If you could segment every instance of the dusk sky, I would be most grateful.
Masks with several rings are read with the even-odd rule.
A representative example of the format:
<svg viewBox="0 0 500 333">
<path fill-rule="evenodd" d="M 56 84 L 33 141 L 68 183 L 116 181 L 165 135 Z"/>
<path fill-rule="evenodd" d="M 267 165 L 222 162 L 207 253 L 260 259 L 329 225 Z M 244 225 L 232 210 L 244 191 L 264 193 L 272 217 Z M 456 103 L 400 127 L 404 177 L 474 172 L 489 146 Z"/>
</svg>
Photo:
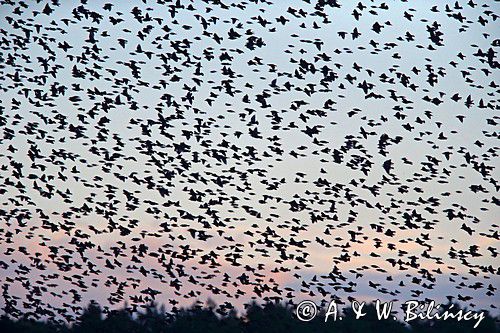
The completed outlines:
<svg viewBox="0 0 500 333">
<path fill-rule="evenodd" d="M 1 2 L 0 8 L 0 261 L 1 307 L 4 311 L 24 313 L 43 307 L 50 310 L 41 317 L 64 315 L 69 322 L 92 298 L 114 309 L 126 304 L 139 309 L 153 299 L 171 309 L 211 299 L 226 308 L 242 309 L 246 302 L 274 300 L 285 302 L 342 300 L 434 300 L 445 303 L 448 295 L 468 307 L 498 313 L 499 299 L 498 154 L 498 1 L 365 1 L 247 1 L 134 1 L 109 4 L 92 1 Z"/>
</svg>

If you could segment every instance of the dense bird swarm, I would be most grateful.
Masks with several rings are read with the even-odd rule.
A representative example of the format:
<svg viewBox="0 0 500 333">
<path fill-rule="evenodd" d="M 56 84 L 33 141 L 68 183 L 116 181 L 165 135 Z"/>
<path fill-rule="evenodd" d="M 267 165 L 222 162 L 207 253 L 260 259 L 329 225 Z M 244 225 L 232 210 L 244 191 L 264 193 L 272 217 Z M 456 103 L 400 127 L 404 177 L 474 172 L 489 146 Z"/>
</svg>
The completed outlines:
<svg viewBox="0 0 500 333">
<path fill-rule="evenodd" d="M 427 300 L 455 301 L 471 308 L 496 311 L 499 268 L 498 249 L 498 144 L 498 3 L 493 1 L 402 2 L 317 0 L 291 1 L 142 1 L 107 3 L 96 1 L 11 1 L 1 1 L 0 49 L 0 275 L 3 311 L 14 319 L 27 314 L 35 319 L 52 318 L 73 322 L 90 299 L 98 299 L 108 310 L 125 304 L 138 312 L 153 300 L 165 304 L 169 311 L 211 298 L 219 304 L 217 310 L 221 315 L 252 301 L 296 303 L 303 299 L 348 301 L 352 299 Z"/>
</svg>

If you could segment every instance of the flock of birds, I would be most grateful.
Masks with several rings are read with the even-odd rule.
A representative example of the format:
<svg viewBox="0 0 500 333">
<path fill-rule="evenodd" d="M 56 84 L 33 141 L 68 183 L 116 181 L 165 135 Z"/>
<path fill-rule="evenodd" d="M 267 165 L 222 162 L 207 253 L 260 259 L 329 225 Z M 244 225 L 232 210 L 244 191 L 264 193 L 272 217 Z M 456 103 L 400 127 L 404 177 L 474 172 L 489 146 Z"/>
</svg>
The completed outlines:
<svg viewBox="0 0 500 333">
<path fill-rule="evenodd" d="M 221 315 L 250 302 L 280 301 L 295 304 L 303 298 L 325 302 L 333 298 L 345 303 L 353 299 L 434 299 L 458 301 L 469 307 L 496 311 L 499 268 L 498 190 L 496 165 L 498 161 L 498 30 L 498 1 L 401 2 L 320 0 L 286 1 L 166 0 L 107 3 L 88 0 L 72 2 L 2 0 L 0 16 L 0 277 L 2 310 L 11 317 L 49 318 L 72 322 L 91 298 L 102 301 L 108 309 L 126 304 L 136 312 L 153 300 L 167 305 L 170 310 L 213 298 Z"/>
</svg>

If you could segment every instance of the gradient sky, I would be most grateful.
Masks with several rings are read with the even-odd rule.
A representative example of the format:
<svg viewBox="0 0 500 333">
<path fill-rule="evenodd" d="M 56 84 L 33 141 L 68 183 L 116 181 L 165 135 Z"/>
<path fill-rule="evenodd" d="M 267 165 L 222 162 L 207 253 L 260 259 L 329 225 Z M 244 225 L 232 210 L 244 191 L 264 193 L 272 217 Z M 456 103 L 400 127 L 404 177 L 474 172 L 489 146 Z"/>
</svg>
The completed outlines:
<svg viewBox="0 0 500 333">
<path fill-rule="evenodd" d="M 341 8 L 324 8 L 330 22 L 314 14 L 314 4 L 303 2 L 247 3 L 244 9 L 228 4 L 228 10 L 199 1 L 186 2 L 173 19 L 166 4 L 136 2 L 115 4 L 108 12 L 99 1 L 88 1 L 84 7 L 103 16 L 97 23 L 88 18 L 75 19 L 72 13 L 78 3 L 62 2 L 50 15 L 40 14 L 47 3 L 31 3 L 17 16 L 16 5 L 0 5 L 1 48 L 0 181 L 5 187 L 0 196 L 0 279 L 11 297 L 34 297 L 36 304 L 69 309 L 67 305 L 84 306 L 91 298 L 115 308 L 124 304 L 142 304 L 135 297 L 148 287 L 162 292 L 155 299 L 171 308 L 171 299 L 183 306 L 211 298 L 219 304 L 231 302 L 238 307 L 256 297 L 253 287 L 269 285 L 263 297 L 287 296 L 283 288 L 291 288 L 292 300 L 341 298 L 410 300 L 430 298 L 446 302 L 446 295 L 474 297 L 464 305 L 496 311 L 490 307 L 500 302 L 497 292 L 487 295 L 487 285 L 499 287 L 498 258 L 488 248 L 498 249 L 498 240 L 491 237 L 498 230 L 497 185 L 497 89 L 489 84 L 498 81 L 498 71 L 474 53 L 498 48 L 498 30 L 493 19 L 499 3 L 480 2 L 473 8 L 461 1 L 462 10 L 454 8 L 455 1 L 441 2 L 433 12 L 434 1 L 387 2 L 387 11 L 380 1 L 367 2 L 358 22 L 352 14 L 358 3 L 343 1 Z M 404 227 L 404 214 L 415 211 L 423 216 L 415 230 Z M 438 21 L 444 45 L 432 44 L 427 29 Z M 334 163 L 333 153 L 354 138 L 357 146 L 343 154 L 343 163 Z M 328 66 L 338 78 L 326 87 L 320 85 L 322 66 Z M 387 147 L 385 156 L 378 151 L 381 134 L 402 140 Z M 474 161 L 492 168 L 484 178 L 463 156 L 476 155 Z M 366 80 L 383 99 L 368 98 L 358 85 Z M 266 45 L 250 50 L 245 46 L 249 35 L 261 37 Z M 131 13 L 135 6 L 154 20 L 139 23 Z M 315 65 L 317 72 L 300 73 L 300 59 Z M 75 241 L 95 244 L 82 255 L 76 253 Z M 194 239 L 188 229 L 202 230 L 212 237 L 206 240 Z M 171 276 L 157 259 L 163 252 L 172 265 Z M 124 103 L 106 111 L 102 106 L 105 97 Z M 51 96 L 51 84 L 68 87 L 64 95 Z M 227 164 L 214 159 L 214 150 L 227 152 Z M 426 210 L 429 198 L 440 199 L 434 213 Z M 306 204 L 303 211 L 290 211 L 291 200 Z M 75 137 L 69 125 L 85 128 L 84 137 Z M 236 93 L 231 97 L 222 88 L 228 78 Z M 176 51 L 176 44 L 190 43 L 186 56 Z M 447 210 L 464 213 L 464 219 L 448 219 Z M 28 153 L 35 145 L 41 156 L 32 163 Z M 266 92 L 268 107 L 262 107 L 255 97 Z M 320 132 L 311 137 L 302 130 L 320 125 Z M 372 163 L 367 176 L 356 165 L 363 162 Z M 153 143 L 154 154 L 145 154 L 144 139 Z M 53 232 L 44 227 L 49 222 L 67 227 Z M 213 251 L 219 255 L 211 265 L 202 259 Z M 141 244 L 147 245 L 146 254 L 140 258 L 134 249 Z M 127 197 L 135 196 L 135 211 L 127 210 Z M 199 19 L 217 18 L 205 31 Z M 237 278 L 245 272 L 252 284 L 243 286 Z M 286 247 L 287 260 L 281 260 L 277 243 Z M 290 6 L 308 14 L 296 17 L 287 11 Z M 401 84 L 402 73 L 408 77 L 415 90 Z M 123 235 L 109 224 L 129 228 L 129 235 Z M 375 21 L 385 26 L 379 34 L 371 30 Z M 438 82 L 430 86 L 427 73 L 436 73 Z M 234 266 L 226 259 L 238 254 L 240 266 Z M 186 86 L 193 91 L 192 105 L 186 101 Z M 394 165 L 390 175 L 382 165 L 390 159 Z M 405 265 L 393 267 L 386 259 L 402 260 Z M 423 269 L 433 274 L 434 282 L 422 278 Z M 56 46 L 65 41 L 73 47 L 66 52 Z M 45 74 L 46 84 L 38 84 L 31 79 Z M 141 69 L 136 78 L 129 67 L 132 62 Z M 169 116 L 168 127 L 162 130 L 158 121 Z M 182 142 L 190 149 L 180 154 L 175 148 Z M 475 103 L 470 109 L 463 104 L 469 94 Z M 425 100 L 426 96 L 443 100 L 438 106 Z M 86 74 L 84 78 L 73 77 L 74 67 Z M 262 138 L 251 137 L 249 129 L 257 128 Z M 183 284 L 177 292 L 170 284 L 176 279 Z M 290 240 L 307 241 L 304 248 L 293 245 Z M 408 266 L 412 256 L 417 256 L 418 268 Z M 471 192 L 470 185 L 481 185 L 485 191 Z M 44 198 L 36 186 L 55 194 Z M 232 29 L 242 36 L 233 40 L 227 34 Z M 323 221 L 312 222 L 311 214 L 325 216 Z M 471 255 L 470 246 L 476 244 L 480 256 Z M 284 26 L 276 21 L 281 15 L 290 20 Z M 318 186 L 318 178 L 327 180 L 332 186 Z M 120 24 L 112 25 L 109 17 L 124 19 Z M 470 235 L 461 228 L 464 223 L 475 231 Z M 452 16 L 459 12 L 466 18 L 462 23 Z M 95 44 L 89 42 L 89 30 L 94 29 Z M 115 151 L 119 154 L 113 161 L 104 159 Z M 209 35 L 214 33 L 223 38 L 219 44 Z M 380 186 L 376 197 L 367 187 Z M 16 163 L 22 163 L 22 175 L 16 174 Z M 161 60 L 176 53 L 180 60 Z M 101 211 L 115 212 L 110 221 Z M 457 93 L 463 98 L 457 103 L 450 98 Z M 496 275 L 480 269 L 491 265 Z M 342 272 L 333 281 L 328 275 L 332 272 Z M 433 229 L 423 229 L 425 221 L 433 223 Z M 19 300 L 15 308 L 29 312 Z M 315 92 L 307 95 L 308 84 L 314 85 Z M 481 99 L 492 108 L 478 108 Z M 38 59 L 49 63 L 48 74 Z M 329 110 L 323 106 L 328 99 L 334 103 Z M 362 36 L 351 39 L 354 27 Z M 169 95 L 179 106 L 166 104 Z M 428 163 L 434 159 L 440 161 L 429 170 Z M 120 256 L 114 257 L 114 248 L 122 248 Z M 149 29 L 142 41 L 137 33 Z M 329 296 L 323 297 L 317 288 L 322 287 Z M 195 220 L 186 219 L 185 211 L 195 216 Z M 354 243 L 349 232 L 359 232 Z M 413 14 L 411 22 L 404 17 L 405 12 Z M 364 138 L 360 130 L 375 133 Z M 119 46 L 118 39 L 127 40 L 125 47 Z M 106 259 L 113 261 L 113 268 L 106 267 Z M 51 56 L 39 41 L 49 45 Z M 13 299 L 3 297 L 2 307 Z M 232 57 L 231 61 L 219 59 L 226 54 Z M 479 281 L 484 288 L 470 288 Z M 390 99 L 391 92 L 404 98 Z M 259 17 L 271 23 L 263 27 Z M 37 90 L 48 98 L 36 98 Z M 308 104 L 294 108 L 298 100 Z M 348 252 L 350 261 L 339 259 Z M 183 136 L 184 131 L 192 131 L 190 138 Z M 345 76 L 356 77 L 352 85 Z M 191 200 L 193 190 L 200 201 Z M 37 267 L 35 256 L 45 265 Z M 479 16 L 489 21 L 482 26 Z M 169 190 L 163 197 L 158 189 Z M 333 201 L 337 211 L 329 211 Z M 379 233 L 371 225 L 383 227 Z M 329 245 L 318 244 L 317 237 Z M 256 156 L 248 155 L 251 146 Z M 313 42 L 322 41 L 320 49 Z M 464 265 L 461 257 L 473 266 Z"/>
</svg>

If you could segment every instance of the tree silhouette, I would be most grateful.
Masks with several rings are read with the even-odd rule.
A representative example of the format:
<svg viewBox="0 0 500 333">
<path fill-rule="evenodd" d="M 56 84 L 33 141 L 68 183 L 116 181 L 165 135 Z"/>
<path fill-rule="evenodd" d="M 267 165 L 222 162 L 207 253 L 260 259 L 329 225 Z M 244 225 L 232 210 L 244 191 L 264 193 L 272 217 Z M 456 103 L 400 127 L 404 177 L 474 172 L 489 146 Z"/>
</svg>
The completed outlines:
<svg viewBox="0 0 500 333">
<path fill-rule="evenodd" d="M 210 333 L 300 333 L 304 332 L 317 333 L 329 332 L 346 333 L 394 333 L 466 333 L 471 332 L 490 333 L 499 332 L 499 318 L 485 312 L 485 318 L 475 330 L 473 327 L 476 321 L 436 320 L 413 320 L 408 325 L 393 318 L 378 320 L 375 304 L 366 304 L 362 310 L 366 315 L 358 319 L 352 308 L 345 308 L 341 313 L 342 320 L 333 321 L 331 317 L 325 324 L 325 312 L 321 310 L 314 319 L 308 322 L 299 321 L 296 317 L 294 306 L 271 302 L 261 305 L 254 302 L 247 305 L 245 313 L 238 316 L 235 309 L 218 307 L 211 300 L 204 306 L 198 304 L 167 313 L 164 307 L 152 302 L 146 305 L 139 313 L 133 314 L 132 310 L 126 306 L 118 310 L 103 311 L 98 303 L 91 301 L 73 325 L 65 325 L 54 322 L 35 321 L 26 315 L 15 321 L 5 315 L 0 316 L 0 333 L 16 333 L 31 332 L 44 333 L 48 332 L 69 333 Z M 453 304 L 453 308 L 456 312 L 461 309 L 458 304 Z M 441 308 L 440 313 L 452 306 L 449 304 Z"/>
<path fill-rule="evenodd" d="M 356 316 L 352 308 L 348 308 L 344 309 L 344 317 L 340 324 L 340 331 L 349 333 L 376 332 L 384 332 L 382 331 L 398 333 L 408 332 L 408 330 L 402 322 L 395 320 L 393 316 L 391 316 L 387 319 L 378 319 L 376 308 L 375 304 L 365 304 L 362 311 L 366 314 L 361 319 L 356 319 Z"/>
<path fill-rule="evenodd" d="M 102 332 L 104 325 L 103 315 L 101 307 L 94 301 L 91 301 L 87 307 L 83 312 L 80 318 L 79 323 L 74 326 L 73 331 L 76 333 L 93 333 Z"/>
</svg>

